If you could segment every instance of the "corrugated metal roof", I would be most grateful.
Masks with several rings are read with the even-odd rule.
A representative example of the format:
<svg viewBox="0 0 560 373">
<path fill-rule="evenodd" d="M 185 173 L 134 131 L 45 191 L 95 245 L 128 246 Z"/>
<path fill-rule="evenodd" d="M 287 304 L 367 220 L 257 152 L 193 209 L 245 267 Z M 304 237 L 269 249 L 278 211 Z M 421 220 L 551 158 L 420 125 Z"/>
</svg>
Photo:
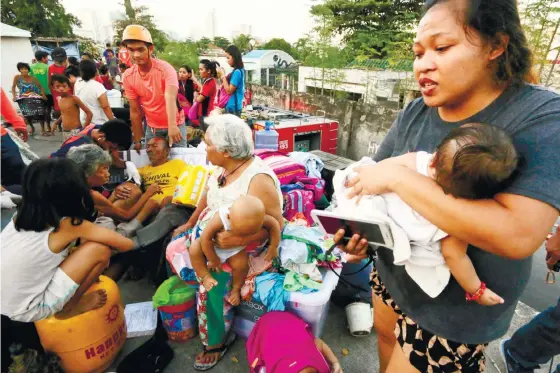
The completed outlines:
<svg viewBox="0 0 560 373">
<path fill-rule="evenodd" d="M 271 51 L 269 50 L 253 50 L 243 56 L 243 58 L 254 58 L 256 59 L 261 58 L 265 55 Z"/>
<path fill-rule="evenodd" d="M 31 37 L 31 33 L 29 31 L 25 30 L 9 25 L 2 23 L 0 23 L 0 34 L 1 36 L 10 37 L 16 37 L 29 38 Z"/>
<path fill-rule="evenodd" d="M 381 70 L 404 71 L 413 71 L 413 60 L 403 60 L 393 61 L 377 59 L 367 59 L 365 60 L 355 60 L 348 65 L 349 68 L 361 68 L 375 70 Z"/>
</svg>

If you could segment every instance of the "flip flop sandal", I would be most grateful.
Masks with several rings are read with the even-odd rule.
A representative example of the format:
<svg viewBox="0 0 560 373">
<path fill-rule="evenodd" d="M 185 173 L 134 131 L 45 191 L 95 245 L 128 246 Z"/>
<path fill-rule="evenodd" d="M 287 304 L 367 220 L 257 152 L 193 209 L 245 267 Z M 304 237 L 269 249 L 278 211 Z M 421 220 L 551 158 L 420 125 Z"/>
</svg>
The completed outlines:
<svg viewBox="0 0 560 373">
<path fill-rule="evenodd" d="M 231 332 L 226 336 L 226 340 L 223 346 L 219 348 L 211 349 L 207 349 L 206 346 L 202 346 L 205 354 L 210 353 L 220 353 L 218 359 L 212 363 L 203 363 L 195 361 L 193 366 L 195 370 L 200 371 L 207 371 L 211 369 L 217 365 L 222 359 L 236 340 L 236 333 Z"/>
</svg>

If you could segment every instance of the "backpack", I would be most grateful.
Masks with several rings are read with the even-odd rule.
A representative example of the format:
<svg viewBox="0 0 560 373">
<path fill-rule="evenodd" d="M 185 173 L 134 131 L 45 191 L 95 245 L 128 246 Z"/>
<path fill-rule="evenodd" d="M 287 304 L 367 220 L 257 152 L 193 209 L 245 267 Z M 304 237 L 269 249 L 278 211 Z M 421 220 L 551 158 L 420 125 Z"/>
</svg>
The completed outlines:
<svg viewBox="0 0 560 373">
<path fill-rule="evenodd" d="M 314 195 L 314 201 L 318 201 L 322 198 L 324 194 L 325 182 L 323 179 L 313 178 L 305 177 L 307 178 L 297 178 L 293 184 L 281 185 L 281 189 L 283 193 L 286 193 L 293 190 L 305 190 L 312 191 Z"/>
<path fill-rule="evenodd" d="M 262 159 L 274 172 L 278 178 L 281 185 L 293 184 L 298 178 L 306 178 L 306 168 L 301 164 L 294 161 L 285 154 L 280 152 L 260 149 L 255 150 L 255 155 Z"/>
<path fill-rule="evenodd" d="M 309 225 L 312 225 L 313 221 L 311 215 L 311 211 L 315 209 L 314 198 L 314 192 L 307 190 L 301 190 L 295 189 L 283 194 L 284 200 L 284 211 L 283 215 L 289 222 L 299 213 L 304 215 Z"/>
</svg>

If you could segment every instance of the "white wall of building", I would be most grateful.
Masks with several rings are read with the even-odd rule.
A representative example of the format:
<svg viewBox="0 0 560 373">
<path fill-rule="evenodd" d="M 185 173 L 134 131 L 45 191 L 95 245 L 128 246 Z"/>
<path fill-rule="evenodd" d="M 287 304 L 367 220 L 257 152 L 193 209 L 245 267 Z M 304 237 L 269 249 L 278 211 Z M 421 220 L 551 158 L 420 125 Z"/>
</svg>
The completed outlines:
<svg viewBox="0 0 560 373">
<path fill-rule="evenodd" d="M 9 96 L 7 97 L 11 97 L 11 89 L 14 76 L 19 73 L 16 66 L 18 62 L 24 62 L 31 64 L 34 55 L 29 38 L 23 37 L 10 37 L 2 36 L 1 39 L 1 86 Z"/>
<path fill-rule="evenodd" d="M 298 90 L 306 93 L 309 87 L 353 93 L 362 95 L 363 102 L 375 102 L 377 97 L 389 98 L 395 95 L 395 89 L 398 88 L 398 82 L 407 79 L 412 79 L 414 75 L 410 72 L 398 71 L 376 71 L 357 69 L 325 69 L 313 67 L 300 66 L 299 71 Z"/>
</svg>

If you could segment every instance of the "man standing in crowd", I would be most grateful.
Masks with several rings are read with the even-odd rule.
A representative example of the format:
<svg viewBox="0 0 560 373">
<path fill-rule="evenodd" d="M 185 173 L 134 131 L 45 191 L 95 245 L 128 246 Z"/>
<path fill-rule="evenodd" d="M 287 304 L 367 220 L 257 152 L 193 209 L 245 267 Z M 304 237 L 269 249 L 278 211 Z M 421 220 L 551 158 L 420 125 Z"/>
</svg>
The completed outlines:
<svg viewBox="0 0 560 373">
<path fill-rule="evenodd" d="M 0 128 L 0 135 L 1 141 L 0 145 L 1 157 L 1 185 L 10 191 L 17 194 L 21 193 L 19 186 L 21 182 L 23 172 L 26 166 L 23 160 L 18 146 L 11 138 L 3 124 Z M 24 141 L 28 141 L 28 134 L 27 127 L 22 116 L 18 115 L 10 100 L 5 93 L 4 89 L 0 89 L 0 114 L 5 118 L 6 122 L 11 124 L 16 133 L 22 137 Z M 12 190 L 11 186 L 15 187 Z"/>
<path fill-rule="evenodd" d="M 44 120 L 46 124 L 47 129 L 50 133 L 51 114 L 54 103 L 53 97 L 50 90 L 49 81 L 50 73 L 49 75 L 48 57 L 48 53 L 44 51 L 38 50 L 35 54 L 35 58 L 37 62 L 32 64 L 30 67 L 30 75 L 36 77 L 43 89 L 46 95 L 47 99 L 45 104 L 47 109 L 44 112 Z"/>
<path fill-rule="evenodd" d="M 146 117 L 147 125 L 145 133 L 145 139 L 146 143 L 155 136 L 168 137 L 170 146 L 186 147 L 186 130 L 184 122 L 184 116 L 180 116 L 181 110 L 177 103 L 178 82 L 177 73 L 169 63 L 152 57 L 154 47 L 151 35 L 145 27 L 138 25 L 128 25 L 123 32 L 123 42 L 126 46 L 134 63 L 134 65 L 125 72 L 123 78 L 123 86 L 130 105 L 130 113 L 135 150 L 141 150 L 141 141 L 143 136 L 142 111 Z"/>
</svg>

